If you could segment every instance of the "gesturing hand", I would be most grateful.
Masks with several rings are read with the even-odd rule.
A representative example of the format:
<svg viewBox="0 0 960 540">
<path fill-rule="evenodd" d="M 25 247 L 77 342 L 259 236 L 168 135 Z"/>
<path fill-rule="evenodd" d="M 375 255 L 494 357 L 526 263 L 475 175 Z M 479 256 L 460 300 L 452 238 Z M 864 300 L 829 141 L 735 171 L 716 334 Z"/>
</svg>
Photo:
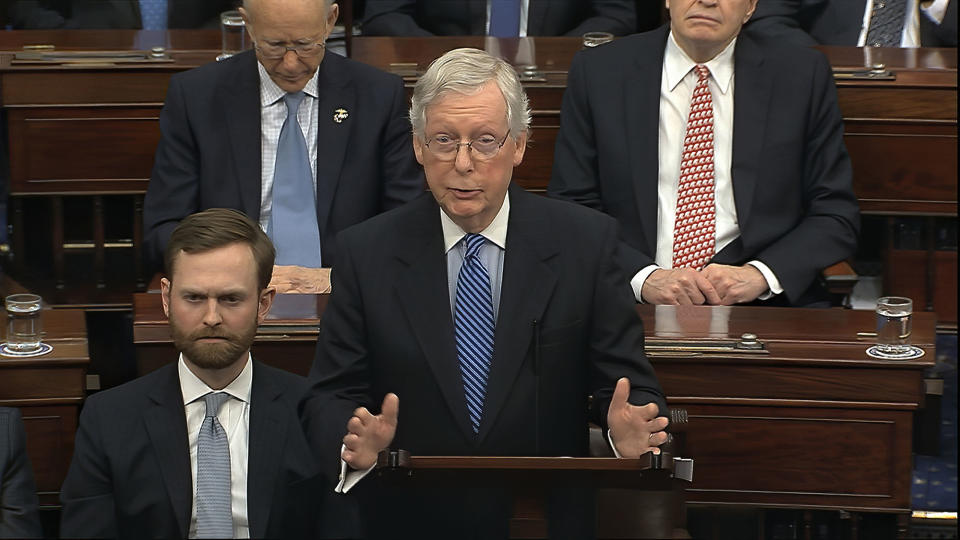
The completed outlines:
<svg viewBox="0 0 960 540">
<path fill-rule="evenodd" d="M 347 423 L 347 433 L 343 439 L 344 448 L 341 455 L 342 459 L 354 470 L 367 470 L 376 463 L 379 452 L 388 447 L 392 441 L 396 431 L 398 419 L 399 400 L 397 394 L 389 393 L 384 398 L 381 408 L 381 414 L 373 415 L 364 407 L 357 408 L 351 418 Z"/>
<path fill-rule="evenodd" d="M 628 378 L 621 378 L 617 382 L 608 410 L 607 419 L 611 438 L 619 455 L 624 458 L 636 458 L 651 450 L 658 452 L 657 446 L 667 441 L 667 435 L 664 430 L 669 422 L 666 417 L 656 417 L 658 406 L 655 402 L 642 406 L 631 405 L 627 400 L 630 392 L 630 384 Z"/>
</svg>

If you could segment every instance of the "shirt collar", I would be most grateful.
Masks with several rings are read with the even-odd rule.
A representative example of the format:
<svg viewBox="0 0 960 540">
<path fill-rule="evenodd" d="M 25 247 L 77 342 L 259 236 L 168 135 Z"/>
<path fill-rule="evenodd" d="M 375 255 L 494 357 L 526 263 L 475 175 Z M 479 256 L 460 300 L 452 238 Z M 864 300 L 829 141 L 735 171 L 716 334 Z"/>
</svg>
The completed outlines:
<svg viewBox="0 0 960 540">
<path fill-rule="evenodd" d="M 210 392 L 216 392 L 200 379 L 187 367 L 181 353 L 178 364 L 178 369 L 180 384 L 184 405 L 194 402 Z M 245 366 L 239 375 L 228 385 L 223 389 L 218 391 L 226 392 L 236 399 L 249 403 L 252 386 L 252 359 L 248 351 Z"/>
<path fill-rule="evenodd" d="M 664 72 L 666 76 L 669 90 L 673 91 L 680 82 L 697 64 L 680 47 L 676 42 L 672 30 L 666 45 L 664 60 Z M 726 94 L 733 76 L 734 68 L 734 60 L 733 55 L 737 38 L 735 37 L 721 52 L 705 64 L 721 93 Z"/>
<path fill-rule="evenodd" d="M 490 225 L 479 233 L 487 239 L 502 249 L 505 249 L 506 243 L 507 227 L 510 207 L 509 198 L 509 193 L 506 193 L 500 209 Z M 458 225 L 440 208 L 440 214 L 442 230 L 444 238 L 444 252 L 447 252 L 459 243 L 467 233 Z"/>
<path fill-rule="evenodd" d="M 257 64 L 260 82 L 260 92 L 261 106 L 266 107 L 272 105 L 281 99 L 287 93 L 279 87 L 270 77 L 263 65 L 258 60 Z M 305 86 L 303 90 L 306 95 L 318 99 L 318 79 L 319 67 Z"/>
</svg>

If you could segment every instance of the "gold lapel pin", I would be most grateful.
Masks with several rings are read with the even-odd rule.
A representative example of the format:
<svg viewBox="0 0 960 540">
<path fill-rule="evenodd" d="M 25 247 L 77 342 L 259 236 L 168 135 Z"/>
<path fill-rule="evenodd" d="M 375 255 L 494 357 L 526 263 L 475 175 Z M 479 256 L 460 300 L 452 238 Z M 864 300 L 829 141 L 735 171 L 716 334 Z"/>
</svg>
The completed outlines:
<svg viewBox="0 0 960 540">
<path fill-rule="evenodd" d="M 343 122 L 344 120 L 348 118 L 349 114 L 347 110 L 342 108 L 339 108 L 335 110 L 333 117 L 333 121 L 338 124 Z"/>
</svg>

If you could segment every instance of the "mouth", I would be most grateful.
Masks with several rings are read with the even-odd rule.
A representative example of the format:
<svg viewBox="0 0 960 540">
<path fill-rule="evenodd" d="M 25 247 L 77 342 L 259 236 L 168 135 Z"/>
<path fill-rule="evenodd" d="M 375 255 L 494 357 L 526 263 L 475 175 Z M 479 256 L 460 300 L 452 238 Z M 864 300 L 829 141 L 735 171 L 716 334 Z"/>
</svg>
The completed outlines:
<svg viewBox="0 0 960 540">
<path fill-rule="evenodd" d="M 695 22 L 706 22 L 715 24 L 719 24 L 720 21 L 714 18 L 705 15 L 695 14 L 696 15 L 691 15 L 686 18 Z"/>
<path fill-rule="evenodd" d="M 196 342 L 203 343 L 221 343 L 230 341 L 228 338 L 219 336 L 202 336 L 204 337 L 199 337 L 195 339 Z"/>
<path fill-rule="evenodd" d="M 479 189 L 453 188 L 449 188 L 449 192 L 453 194 L 454 197 L 463 199 L 466 198 L 471 198 L 483 192 Z"/>
</svg>

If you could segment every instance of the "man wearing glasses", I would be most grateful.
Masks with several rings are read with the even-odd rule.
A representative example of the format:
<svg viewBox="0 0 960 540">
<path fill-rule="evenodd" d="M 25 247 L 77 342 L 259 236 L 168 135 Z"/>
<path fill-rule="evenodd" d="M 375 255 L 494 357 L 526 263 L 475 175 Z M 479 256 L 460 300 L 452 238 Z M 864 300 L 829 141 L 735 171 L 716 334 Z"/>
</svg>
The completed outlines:
<svg viewBox="0 0 960 540">
<path fill-rule="evenodd" d="M 325 42 L 337 18 L 338 7 L 329 0 L 246 0 L 241 10 L 255 49 L 172 77 L 160 123 L 162 135 L 144 205 L 145 252 L 156 261 L 162 253 L 172 230 L 186 215 L 215 206 L 238 209 L 259 222 L 277 247 L 275 280 L 304 283 L 321 282 L 319 268 L 331 266 L 336 260 L 334 236 L 340 230 L 409 200 L 423 191 L 423 178 L 410 149 L 410 133 L 405 118 L 405 94 L 399 78 L 325 51 Z"/>
<path fill-rule="evenodd" d="M 383 448 L 405 449 L 416 455 L 587 456 L 589 420 L 604 427 L 620 456 L 637 457 L 666 441 L 665 399 L 643 349 L 643 331 L 622 272 L 613 260 L 617 242 L 615 220 L 587 208 L 530 194 L 511 184 L 512 171 L 523 159 L 530 120 L 529 103 L 512 66 L 477 49 L 456 49 L 435 61 L 416 85 L 410 110 L 417 160 L 423 165 L 430 191 L 407 205 L 342 232 L 333 292 L 323 318 L 309 394 L 301 408 L 304 426 L 324 472 L 341 471 L 338 492 L 357 492 L 368 538 L 507 538 L 514 497 L 508 490 L 467 486 L 449 490 L 386 485 L 375 475 L 366 476 Z M 586 489 L 551 491 L 546 507 L 551 538 L 587 539 L 594 536 L 592 494 Z"/>
</svg>

